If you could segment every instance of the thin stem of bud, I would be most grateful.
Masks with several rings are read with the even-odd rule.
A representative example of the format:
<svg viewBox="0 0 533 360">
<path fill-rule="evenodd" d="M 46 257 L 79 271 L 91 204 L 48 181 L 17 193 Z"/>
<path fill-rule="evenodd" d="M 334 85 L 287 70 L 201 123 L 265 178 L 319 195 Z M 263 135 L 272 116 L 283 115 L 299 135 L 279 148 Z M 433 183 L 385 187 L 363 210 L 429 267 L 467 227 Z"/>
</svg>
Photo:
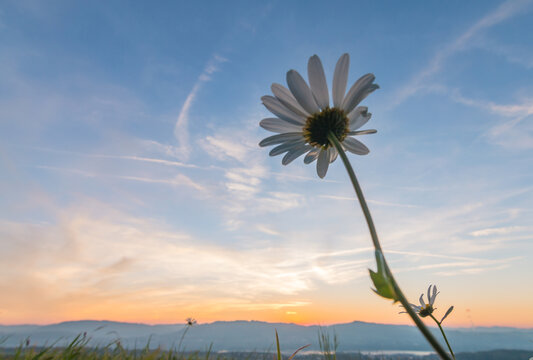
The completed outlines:
<svg viewBox="0 0 533 360">
<path fill-rule="evenodd" d="M 431 314 L 428 315 L 437 323 L 437 324 L 442 334 L 445 341 L 452 356 L 454 360 L 456 359 L 452 349 L 450 345 L 443 329 L 440 322 Z"/>
</svg>

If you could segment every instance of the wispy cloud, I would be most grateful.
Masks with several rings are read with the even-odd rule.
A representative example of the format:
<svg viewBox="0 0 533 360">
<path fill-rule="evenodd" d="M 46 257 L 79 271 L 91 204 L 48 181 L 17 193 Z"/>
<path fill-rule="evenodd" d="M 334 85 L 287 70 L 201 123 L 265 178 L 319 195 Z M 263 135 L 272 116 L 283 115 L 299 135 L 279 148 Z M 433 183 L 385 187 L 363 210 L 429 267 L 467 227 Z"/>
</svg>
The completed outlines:
<svg viewBox="0 0 533 360">
<path fill-rule="evenodd" d="M 515 103 L 501 103 L 480 99 L 471 98 L 463 95 L 458 88 L 450 88 L 443 85 L 435 84 L 424 84 L 419 87 L 428 92 L 446 96 L 451 100 L 456 103 L 479 109 L 487 113 L 493 114 L 501 117 L 497 123 L 487 122 L 483 131 L 482 129 L 482 136 L 492 143 L 501 146 L 512 149 L 529 149 L 533 148 L 533 123 L 527 120 L 533 116 L 533 97 L 529 96 L 527 97 L 521 96 Z"/>
<path fill-rule="evenodd" d="M 245 162 L 251 149 L 251 144 L 244 143 L 235 141 L 237 136 L 230 136 L 219 135 L 215 136 L 208 136 L 199 142 L 206 152 L 213 157 L 219 160 L 233 159 L 241 162 Z"/>
<path fill-rule="evenodd" d="M 93 201 L 58 211 L 57 222 L 52 224 L 37 224 L 0 221 L 0 236 L 11 241 L 1 243 L 0 262 L 0 288 L 5 296 L 2 300 L 11 305 L 12 317 L 20 316 L 23 311 L 35 321 L 44 321 L 62 315 L 61 311 L 70 307 L 74 298 L 76 306 L 83 304 L 85 310 L 80 316 L 95 317 L 110 316 L 109 310 L 119 314 L 124 306 L 132 310 L 153 307 L 171 317 L 186 315 L 175 311 L 195 303 L 213 310 L 223 305 L 220 311 L 236 308 L 246 311 L 306 306 L 309 302 L 298 295 L 316 287 L 316 282 L 339 283 L 360 276 L 352 270 L 362 268 L 366 260 L 345 261 L 323 260 L 319 263 L 313 260 L 313 250 L 300 248 L 298 262 L 287 268 L 286 255 L 287 248 L 280 249 L 266 248 L 233 249 L 222 244 L 208 245 L 206 241 L 190 233 L 174 230 L 165 224 L 151 219 L 134 217 Z M 23 297 L 23 302 L 17 305 L 12 301 Z M 102 301 L 110 306 L 104 309 L 101 305 Z M 34 306 L 37 300 L 42 306 Z"/>
<path fill-rule="evenodd" d="M 186 98 L 178 116 L 174 129 L 174 133 L 179 145 L 179 151 L 183 159 L 188 159 L 191 151 L 190 148 L 189 133 L 188 129 L 189 115 L 190 110 L 202 86 L 207 82 L 211 80 L 211 75 L 217 71 L 219 64 L 228 60 L 215 54 L 208 62 L 204 70 L 195 83 L 191 91 Z"/>
<path fill-rule="evenodd" d="M 226 220 L 226 228 L 236 230 L 245 225 L 244 216 L 256 216 L 261 214 L 284 211 L 302 206 L 305 202 L 304 196 L 295 192 L 285 191 L 265 191 L 264 180 L 272 176 L 264 164 L 265 159 L 258 146 L 256 137 L 257 127 L 248 125 L 250 117 L 260 118 L 253 109 L 252 115 L 244 117 L 242 126 L 238 128 L 230 128 L 220 129 L 215 135 L 208 135 L 197 142 L 209 156 L 216 161 L 224 172 L 224 180 L 221 184 L 219 197 L 224 205 Z"/>
<path fill-rule="evenodd" d="M 443 268 L 451 267 L 454 268 L 477 269 L 490 270 L 496 265 L 500 266 L 502 265 L 509 266 L 513 263 L 524 258 L 521 256 L 517 256 L 500 259 L 490 259 L 472 258 L 468 260 L 439 263 L 422 264 L 409 269 L 412 270 L 427 270 Z M 444 258 L 450 258 L 449 256 Z"/>
<path fill-rule="evenodd" d="M 132 160 L 137 161 L 159 164 L 176 167 L 199 168 L 199 166 L 193 164 L 189 164 L 181 162 L 162 159 L 143 157 L 139 156 L 117 155 L 87 155 L 90 157 L 96 157 L 114 159 Z"/>
<path fill-rule="evenodd" d="M 509 62 L 515 64 L 521 65 L 527 69 L 533 69 L 533 50 L 529 44 L 525 44 L 521 46 L 516 44 L 499 43 L 492 39 L 483 39 L 483 41 L 478 42 L 477 46 L 482 49 L 504 58 Z"/>
<path fill-rule="evenodd" d="M 395 272 L 399 273 L 412 272 L 431 274 L 433 278 L 441 276 L 458 276 L 464 274 L 479 274 L 508 268 L 518 263 L 525 258 L 522 256 L 517 256 L 501 258 L 487 258 L 458 256 L 406 251 L 401 251 L 389 250 L 385 253 L 404 255 L 406 256 L 395 267 Z M 453 261 L 438 261 L 438 259 L 449 260 Z M 396 258 L 394 262 L 398 262 Z"/>
<path fill-rule="evenodd" d="M 113 159 L 124 160 L 128 160 L 152 163 L 175 167 L 196 168 L 200 168 L 199 166 L 192 164 L 185 163 L 177 161 L 149 157 L 130 155 L 122 155 L 100 154 L 85 153 L 72 151 L 52 149 L 48 148 L 37 147 L 36 150 L 49 152 L 61 154 L 65 154 L 78 156 L 90 158 Z"/>
<path fill-rule="evenodd" d="M 406 204 L 387 202 L 380 201 L 369 199 L 366 200 L 366 201 L 373 204 L 382 206 L 393 207 L 414 208 L 419 207 L 416 205 Z M 354 197 L 339 196 L 333 195 L 319 195 L 319 197 L 333 200 L 350 201 L 357 201 L 357 199 L 354 195 Z"/>
<path fill-rule="evenodd" d="M 244 302 L 240 299 L 236 299 L 228 304 L 228 308 L 246 309 L 248 311 L 273 310 L 278 310 L 286 308 L 290 308 L 301 307 L 306 306 L 312 303 L 308 301 L 296 301 L 284 303 L 255 303 L 250 301 Z"/>
<path fill-rule="evenodd" d="M 527 231 L 517 229 L 516 232 L 488 238 L 472 236 L 471 233 L 480 230 L 499 227 L 508 227 L 517 224 L 526 223 L 531 210 L 520 211 L 517 213 L 506 205 L 510 202 L 527 202 L 530 197 L 531 187 L 524 187 L 494 194 L 482 201 L 469 201 L 455 202 L 439 208 L 412 208 L 405 215 L 399 214 L 390 215 L 384 207 L 383 213 L 376 214 L 377 221 L 383 217 L 387 219 L 387 226 L 380 231 L 381 238 L 388 244 L 387 248 L 397 251 L 403 251 L 413 256 L 451 256 L 450 259 L 461 260 L 472 260 L 475 258 L 466 256 L 474 254 L 495 255 L 495 251 L 509 247 L 511 243 L 517 245 L 528 239 Z M 429 255 L 416 254 L 411 250 L 422 245 Z"/>
<path fill-rule="evenodd" d="M 400 273 L 424 270 L 427 273 L 433 270 L 437 270 L 434 274 L 438 276 L 452 276 L 467 273 L 475 274 L 495 270 L 510 266 L 525 257 L 517 256 L 497 259 L 439 254 L 426 252 L 386 250 L 385 254 L 403 255 L 403 260 L 399 263 L 397 257 L 388 255 L 395 265 L 395 272 Z M 335 263 L 342 263 L 341 259 L 347 256 L 352 256 L 362 253 L 368 253 L 373 252 L 374 248 L 360 248 L 362 249 L 347 250 L 321 254 L 316 254 L 314 258 L 321 258 L 325 257 L 335 259 Z M 363 274 L 362 270 L 372 262 L 368 260 L 357 260 L 353 263 L 359 271 L 354 271 L 358 276 Z M 444 268 L 454 268 L 454 271 L 438 271 Z M 448 260 L 453 261 L 440 262 L 436 262 L 437 259 Z M 337 272 L 334 276 L 338 276 Z M 352 275 L 351 279 L 355 278 Z"/>
<path fill-rule="evenodd" d="M 456 260 L 477 261 L 481 260 L 480 259 L 471 257 L 459 256 L 447 255 L 422 252 L 405 251 L 393 250 L 387 250 L 387 253 L 390 253 L 410 256 L 414 257 L 429 258 L 436 258 Z"/>
<path fill-rule="evenodd" d="M 446 60 L 458 52 L 463 50 L 469 46 L 476 37 L 478 35 L 490 28 L 522 13 L 526 9 L 533 4 L 533 0 L 507 0 L 492 11 L 477 21 L 459 36 L 447 44 L 440 47 L 440 50 L 435 53 L 433 57 L 429 62 L 427 66 L 413 76 L 407 85 L 397 90 L 392 101 L 392 106 L 396 106 L 426 87 L 426 83 L 431 77 L 442 69 Z"/>
<path fill-rule="evenodd" d="M 498 265 L 490 265 L 482 267 L 467 267 L 462 269 L 447 271 L 440 271 L 435 273 L 435 275 L 442 276 L 457 276 L 467 274 L 472 275 L 479 274 L 490 271 L 498 271 L 507 268 L 511 265 L 511 260 L 509 263 Z"/>
<path fill-rule="evenodd" d="M 316 176 L 313 177 L 309 176 L 305 176 L 292 174 L 288 172 L 280 172 L 270 171 L 269 173 L 277 178 L 281 180 L 285 180 L 302 181 L 307 182 L 312 181 L 310 182 L 331 183 L 341 183 L 341 181 L 326 179 L 321 179 Z"/>
<path fill-rule="evenodd" d="M 172 145 L 167 144 L 163 144 L 159 142 L 154 140 L 143 139 L 139 141 L 142 147 L 148 152 L 154 152 L 158 154 L 162 154 L 169 157 L 174 158 L 181 158 L 181 155 L 179 147 Z"/>
<path fill-rule="evenodd" d="M 277 231 L 271 227 L 263 224 L 257 224 L 256 227 L 257 230 L 263 233 L 274 236 L 279 236 L 282 234 L 278 231 Z"/>
<path fill-rule="evenodd" d="M 497 235 L 509 234 L 514 232 L 521 231 L 525 230 L 525 228 L 521 226 L 509 226 L 509 227 L 487 228 L 474 231 L 470 233 L 471 236 L 478 237 Z"/>
<path fill-rule="evenodd" d="M 182 174 L 178 174 L 171 178 L 153 178 L 134 176 L 99 173 L 76 169 L 70 168 L 64 168 L 51 166 L 39 165 L 34 167 L 41 169 L 65 172 L 91 178 L 109 178 L 156 184 L 162 184 L 176 186 L 184 186 L 193 188 L 204 193 L 207 189 L 190 178 Z"/>
<path fill-rule="evenodd" d="M 524 118 L 530 115 L 533 115 L 533 99 L 523 99 L 520 103 L 510 104 L 500 104 L 490 101 L 478 100 L 465 97 L 456 89 L 450 92 L 451 99 L 459 103 L 470 106 L 480 108 L 505 117 L 515 117 Z"/>
<path fill-rule="evenodd" d="M 485 132 L 484 136 L 494 143 L 508 148 L 527 149 L 533 148 L 533 125 L 524 121 L 533 115 L 533 98 L 525 98 L 520 102 L 513 104 L 499 104 L 491 101 L 487 101 L 468 98 L 464 96 L 456 89 L 449 91 L 450 98 L 454 101 L 464 105 L 478 108 L 483 110 L 506 118 L 497 124 L 492 126 Z"/>
</svg>

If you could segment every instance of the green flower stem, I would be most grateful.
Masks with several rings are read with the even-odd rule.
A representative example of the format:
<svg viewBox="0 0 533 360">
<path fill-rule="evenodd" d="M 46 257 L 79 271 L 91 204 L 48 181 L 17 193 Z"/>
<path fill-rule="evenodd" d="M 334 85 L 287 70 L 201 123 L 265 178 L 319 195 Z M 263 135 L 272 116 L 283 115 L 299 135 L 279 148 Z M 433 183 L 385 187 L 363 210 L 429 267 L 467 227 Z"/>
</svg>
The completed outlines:
<svg viewBox="0 0 533 360">
<path fill-rule="evenodd" d="M 431 314 L 428 315 L 437 323 L 437 324 L 442 334 L 445 341 L 452 356 L 454 360 L 456 359 L 452 349 L 450 345 L 443 329 L 440 322 Z"/>
<path fill-rule="evenodd" d="M 344 164 L 358 198 L 368 226 L 374 247 L 382 253 L 383 253 L 372 218 L 361 188 L 351 165 L 339 141 L 331 131 L 328 135 L 328 139 L 332 145 L 336 148 Z M 394 288 L 396 294 L 399 300 L 407 312 L 426 339 L 442 359 L 452 360 L 422 321 L 412 308 L 396 282 L 385 259 L 385 266 Z"/>
<path fill-rule="evenodd" d="M 179 354 L 181 347 L 183 341 L 185 336 L 189 330 L 191 326 L 187 324 L 185 329 L 180 339 L 177 349 L 176 353 Z"/>
</svg>

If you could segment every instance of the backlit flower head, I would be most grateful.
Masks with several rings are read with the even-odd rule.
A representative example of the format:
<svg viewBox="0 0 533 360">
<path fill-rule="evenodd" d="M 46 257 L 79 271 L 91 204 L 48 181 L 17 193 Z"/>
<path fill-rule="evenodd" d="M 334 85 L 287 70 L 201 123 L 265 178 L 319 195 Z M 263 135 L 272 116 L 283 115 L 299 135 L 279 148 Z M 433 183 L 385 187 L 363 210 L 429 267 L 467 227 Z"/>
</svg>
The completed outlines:
<svg viewBox="0 0 533 360">
<path fill-rule="evenodd" d="M 308 68 L 309 86 L 298 72 L 290 69 L 287 74 L 288 89 L 282 85 L 273 83 L 271 89 L 274 96 L 267 95 L 261 98 L 264 106 L 277 117 L 264 119 L 259 123 L 262 128 L 279 134 L 265 138 L 258 144 L 262 146 L 278 145 L 270 151 L 270 157 L 285 153 L 282 161 L 282 165 L 286 165 L 305 153 L 304 163 L 309 164 L 317 159 L 317 174 L 321 179 L 326 175 L 329 164 L 337 159 L 338 153 L 328 140 L 328 134 L 332 132 L 341 144 L 344 150 L 360 155 L 365 155 L 369 153 L 369 149 L 362 143 L 351 136 L 373 133 L 377 130 L 366 130 L 358 131 L 371 117 L 367 107 L 357 105 L 380 86 L 373 83 L 375 76 L 371 74 L 367 74 L 358 79 L 346 94 L 349 65 L 349 54 L 343 54 L 339 59 L 335 68 L 333 79 L 332 95 L 333 105 L 330 106 L 329 92 L 322 64 L 318 56 L 314 55 L 309 59 Z"/>
<path fill-rule="evenodd" d="M 420 306 L 415 305 L 411 303 L 411 307 L 422 317 L 430 316 L 436 308 L 433 307 L 435 299 L 438 294 L 436 285 L 431 285 L 428 287 L 427 294 L 428 301 L 427 305 L 424 301 L 424 294 L 421 294 L 419 300 Z"/>
<path fill-rule="evenodd" d="M 430 315 L 435 311 L 434 304 L 436 297 L 439 293 L 437 289 L 436 285 L 430 285 L 427 291 L 427 295 L 428 303 L 424 303 L 424 294 L 421 294 L 420 299 L 419 297 L 420 306 L 413 304 L 409 304 L 415 312 L 417 312 L 420 317 L 426 317 Z M 452 305 L 442 318 L 439 323 L 442 323 L 445 318 L 452 312 L 454 307 Z M 404 311 L 400 313 L 406 313 Z"/>
</svg>

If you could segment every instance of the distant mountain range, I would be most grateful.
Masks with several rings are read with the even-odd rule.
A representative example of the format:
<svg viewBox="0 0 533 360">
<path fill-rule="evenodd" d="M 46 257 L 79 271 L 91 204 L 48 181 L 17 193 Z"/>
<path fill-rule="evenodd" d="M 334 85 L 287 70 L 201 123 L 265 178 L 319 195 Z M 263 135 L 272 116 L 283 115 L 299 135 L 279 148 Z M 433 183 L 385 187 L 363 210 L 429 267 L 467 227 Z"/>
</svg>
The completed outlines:
<svg viewBox="0 0 533 360">
<path fill-rule="evenodd" d="M 160 346 L 165 349 L 176 347 L 185 329 L 185 325 L 152 325 L 106 321 L 73 321 L 49 325 L 0 325 L 0 347 L 15 347 L 29 339 L 31 344 L 38 346 L 50 345 L 63 346 L 77 335 L 85 333 L 93 346 L 104 346 L 119 339 L 122 345 L 131 349 L 144 347 L 149 341 L 152 348 Z M 304 345 L 311 344 L 306 350 L 319 350 L 318 342 L 319 326 L 305 326 L 283 323 L 270 323 L 255 321 L 235 321 L 219 322 L 195 325 L 189 329 L 182 343 L 182 350 L 189 351 L 197 350 L 201 351 L 212 345 L 213 351 L 254 351 L 263 352 L 273 348 L 275 335 L 274 330 L 278 330 L 282 351 L 291 352 Z M 338 352 L 346 352 L 381 350 L 403 350 L 420 351 L 431 350 L 416 327 L 404 325 L 390 325 L 355 321 L 355 322 L 322 327 L 322 331 L 327 331 L 332 339 L 335 332 L 339 343 Z M 481 351 L 497 349 L 510 349 L 533 350 L 533 328 L 526 329 L 503 327 L 476 327 L 472 328 L 447 328 L 447 335 L 455 351 Z M 433 328 L 436 337 L 440 340 L 440 334 Z"/>
</svg>

